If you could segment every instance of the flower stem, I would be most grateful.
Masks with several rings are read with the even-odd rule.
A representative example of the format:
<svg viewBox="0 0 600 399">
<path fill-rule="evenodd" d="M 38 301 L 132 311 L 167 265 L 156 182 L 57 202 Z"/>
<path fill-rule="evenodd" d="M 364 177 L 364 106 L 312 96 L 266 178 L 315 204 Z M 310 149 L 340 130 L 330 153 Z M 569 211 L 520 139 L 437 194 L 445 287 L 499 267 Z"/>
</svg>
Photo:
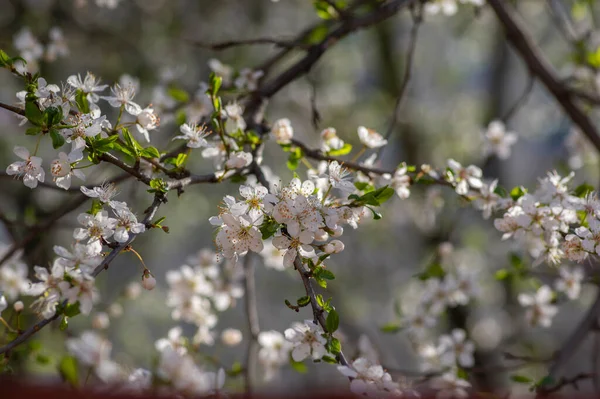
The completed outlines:
<svg viewBox="0 0 600 399">
<path fill-rule="evenodd" d="M 38 137 L 36 144 L 36 146 L 34 151 L 32 155 L 32 156 L 36 156 L 39 148 L 39 145 L 41 141 L 42 136 L 41 133 Z"/>
<path fill-rule="evenodd" d="M 356 155 L 352 158 L 351 162 L 353 162 L 357 161 L 358 158 L 366 151 L 367 147 L 363 145 L 363 146 Z"/>
<path fill-rule="evenodd" d="M 326 192 L 323 197 L 321 202 L 323 203 L 321 204 L 324 204 L 333 186 L 330 184 Z"/>
<path fill-rule="evenodd" d="M 5 318 L 0 317 L 0 323 L 1 323 L 6 327 L 9 332 L 17 332 L 3 319 Z"/>
<path fill-rule="evenodd" d="M 124 105 L 121 105 L 117 119 L 115 125 L 118 126 L 120 122 L 123 112 L 124 108 Z"/>
</svg>

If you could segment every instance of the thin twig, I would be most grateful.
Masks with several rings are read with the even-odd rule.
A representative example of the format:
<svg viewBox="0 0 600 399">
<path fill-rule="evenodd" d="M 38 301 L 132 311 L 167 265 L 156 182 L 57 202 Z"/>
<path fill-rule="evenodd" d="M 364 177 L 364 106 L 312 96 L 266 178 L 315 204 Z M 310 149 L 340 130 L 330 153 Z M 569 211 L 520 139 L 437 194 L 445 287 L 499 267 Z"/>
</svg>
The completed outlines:
<svg viewBox="0 0 600 399">
<path fill-rule="evenodd" d="M 413 20 L 413 24 L 410 32 L 409 43 L 405 56 L 406 64 L 402 83 L 397 96 L 393 111 L 387 131 L 384 139 L 389 140 L 397 124 L 398 118 L 398 114 L 402 105 L 412 74 L 414 54 L 415 52 L 418 35 L 418 31 L 423 19 L 422 16 L 422 7 L 420 6 L 418 11 L 416 11 L 412 14 Z M 380 158 L 385 146 L 381 146 L 377 152 L 376 159 Z"/>
<path fill-rule="evenodd" d="M 248 327 L 250 333 L 250 337 L 247 349 L 245 367 L 245 380 L 246 394 L 251 394 L 252 390 L 252 379 L 254 372 L 258 350 L 258 337 L 260 332 L 260 328 L 258 316 L 258 308 L 256 294 L 255 278 L 254 274 L 253 253 L 249 252 L 245 257 L 243 267 L 244 267 L 245 299 L 245 308 Z"/>
<path fill-rule="evenodd" d="M 327 329 L 326 324 L 326 320 L 323 314 L 324 310 L 318 303 L 316 297 L 316 293 L 313 286 L 310 278 L 302 263 L 300 256 L 297 256 L 294 261 L 294 265 L 301 277 L 305 288 L 306 294 L 310 299 L 311 307 L 313 312 L 314 320 L 319 323 L 325 332 Z M 342 351 L 341 350 L 337 357 L 340 364 L 346 366 L 350 366 Z"/>
<path fill-rule="evenodd" d="M 528 71 L 528 81 L 526 86 L 523 92 L 519 97 L 516 102 L 512 105 L 501 119 L 505 123 L 509 121 L 513 117 L 515 113 L 519 111 L 522 105 L 526 103 L 530 96 L 534 87 L 535 79 L 531 71 Z"/>
</svg>

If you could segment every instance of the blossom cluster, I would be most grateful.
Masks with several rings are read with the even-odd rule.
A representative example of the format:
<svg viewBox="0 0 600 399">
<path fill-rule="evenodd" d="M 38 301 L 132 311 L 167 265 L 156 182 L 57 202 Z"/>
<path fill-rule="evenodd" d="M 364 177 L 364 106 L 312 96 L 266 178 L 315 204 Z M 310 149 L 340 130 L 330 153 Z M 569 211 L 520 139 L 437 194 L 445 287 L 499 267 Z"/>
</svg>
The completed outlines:
<svg viewBox="0 0 600 399">
<path fill-rule="evenodd" d="M 49 40 L 45 48 L 28 27 L 24 27 L 17 32 L 13 38 L 13 44 L 15 48 L 26 62 L 17 62 L 15 67 L 19 73 L 32 72 L 37 71 L 39 61 L 43 60 L 47 62 L 53 62 L 59 57 L 67 57 L 69 54 L 69 49 L 62 31 L 59 27 L 54 27 L 50 29 L 48 34 Z"/>
<path fill-rule="evenodd" d="M 166 280 L 169 286 L 166 303 L 172 310 L 172 318 L 197 326 L 198 330 L 193 339 L 193 345 L 212 345 L 214 341 L 214 334 L 212 328 L 217 324 L 217 317 L 216 312 L 222 312 L 235 305 L 237 299 L 241 298 L 244 294 L 242 265 L 238 262 L 228 260 L 224 262 L 211 249 L 202 249 L 194 256 L 189 257 L 184 265 L 178 269 L 167 271 Z"/>
</svg>

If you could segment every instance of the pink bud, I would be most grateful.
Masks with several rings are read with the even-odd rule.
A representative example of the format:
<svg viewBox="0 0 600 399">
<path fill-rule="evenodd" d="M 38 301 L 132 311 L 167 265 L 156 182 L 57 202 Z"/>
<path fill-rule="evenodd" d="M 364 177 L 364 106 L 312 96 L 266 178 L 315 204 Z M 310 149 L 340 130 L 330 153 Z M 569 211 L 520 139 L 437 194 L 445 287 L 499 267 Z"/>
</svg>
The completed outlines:
<svg viewBox="0 0 600 399">
<path fill-rule="evenodd" d="M 142 287 L 147 290 L 153 290 L 156 285 L 156 279 L 152 276 L 148 270 L 145 270 L 142 279 Z"/>
</svg>

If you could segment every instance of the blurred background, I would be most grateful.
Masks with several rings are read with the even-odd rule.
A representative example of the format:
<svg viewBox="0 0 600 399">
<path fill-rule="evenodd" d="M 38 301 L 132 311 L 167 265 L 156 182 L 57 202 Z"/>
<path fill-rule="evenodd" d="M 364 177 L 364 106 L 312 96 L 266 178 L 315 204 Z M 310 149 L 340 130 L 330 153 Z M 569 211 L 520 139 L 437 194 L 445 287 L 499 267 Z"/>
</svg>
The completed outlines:
<svg viewBox="0 0 600 399">
<path fill-rule="evenodd" d="M 42 44 L 50 43 L 50 30 L 59 27 L 69 53 L 50 62 L 42 59 L 37 67 L 49 83 L 65 82 L 70 75 L 92 72 L 106 84 L 118 82 L 125 73 L 140 83 L 135 101 L 142 106 L 152 103 L 163 120 L 159 129 L 151 133 L 153 145 L 160 149 L 175 148 L 171 140 L 178 132 L 175 109 L 203 112 L 203 103 L 194 97 L 210 73 L 209 60 L 216 59 L 238 71 L 247 68 L 255 69 L 279 50 L 272 45 L 239 46 L 216 52 L 196 44 L 262 37 L 290 39 L 319 20 L 310 0 L 218 0 L 121 0 L 116 8 L 100 7 L 93 0 L 0 0 L 0 48 L 16 56 L 15 40 L 27 29 Z M 395 197 L 382 208 L 384 218 L 343 234 L 346 250 L 330 259 L 329 266 L 336 276 L 323 295 L 331 296 L 340 314 L 344 351 L 353 358 L 360 337 L 365 334 L 378 352 L 381 363 L 397 375 L 419 371 L 419 363 L 403 333 L 381 333 L 381 326 L 394 323 L 418 304 L 421 285 L 414 277 L 436 258 L 441 243 L 451 243 L 456 261 L 480 272 L 481 297 L 465 311 L 464 326 L 491 363 L 501 363 L 503 350 L 546 357 L 556 349 L 593 299 L 593 287 L 586 287 L 580 300 L 563 306 L 551 330 L 523 329 L 523 316 L 515 300 L 515 292 L 532 289 L 494 280 L 495 271 L 508 265 L 513 243 L 500 241 L 501 233 L 447 189 L 415 187 L 406 201 Z M 517 184 L 534 189 L 538 179 L 554 168 L 562 174 L 576 167 L 576 181 L 595 185 L 599 178 L 595 152 L 575 130 L 552 98 L 536 81 L 530 94 L 505 123 L 519 138 L 508 161 L 483 157 L 483 134 L 490 120 L 502 119 L 528 88 L 529 80 L 526 68 L 506 42 L 491 10 L 464 6 L 454 16 L 426 15 L 418 34 L 412 77 L 396 126 L 380 163 L 390 170 L 401 162 L 444 168 L 448 158 L 482 167 L 485 176 L 510 189 Z M 406 11 L 389 20 L 345 39 L 328 51 L 310 73 L 282 89 L 269 103 L 265 117 L 272 121 L 284 117 L 291 119 L 297 139 L 317 148 L 321 129 L 334 126 L 342 139 L 358 146 L 357 127 L 362 125 L 386 133 L 402 81 L 412 20 Z M 212 227 L 208 222 L 225 194 L 237 195 L 238 184 L 191 185 L 180 198 L 173 193 L 159 212 L 171 232 L 152 231 L 137 238 L 134 247 L 157 278 L 158 287 L 133 301 L 120 299 L 128 282 L 140 281 L 141 267 L 133 253 L 121 254 L 98 279 L 102 300 L 98 310 L 118 299 L 125 309 L 122 317 L 112 319 L 108 335 L 113 343 L 113 358 L 128 367 L 150 367 L 154 354 L 154 342 L 175 325 L 165 304 L 166 289 L 165 272 L 178 268 L 201 248 L 213 248 Z M 4 175 L 0 180 L 0 212 L 8 222 L 0 227 L 0 240 L 5 246 L 28 235 L 29 227 L 69 200 L 73 194 L 43 187 L 32 190 Z M 256 278 L 261 330 L 284 330 L 293 322 L 312 317 L 307 307 L 296 314 L 283 304 L 304 294 L 297 272 L 267 269 L 257 260 Z M 519 10 L 537 42 L 563 77 L 576 73 L 569 46 L 559 32 L 545 1 L 520 1 Z M 24 259 L 29 266 L 50 264 L 53 258 L 52 245 L 69 245 L 77 214 L 87 209 L 87 203 L 63 218 L 24 248 Z M 332 383 L 346 385 L 346 380 L 333 366 L 310 364 L 304 375 L 284 366 L 280 379 L 257 383 L 260 389 L 307 387 L 317 390 Z M 0 109 L 0 164 L 3 168 L 15 160 L 12 150 L 16 144 L 31 148 L 34 143 L 13 113 Z M 143 186 L 130 181 L 119 184 L 119 200 L 127 201 L 139 216 L 153 199 Z M 293 176 L 285 166 L 286 154 L 272 141 L 266 147 L 264 163 L 285 182 Z M 246 338 L 241 345 L 230 349 L 218 343 L 202 349 L 228 365 L 244 361 Z M 220 314 L 216 332 L 232 326 L 247 334 L 242 298 L 235 307 Z M 0 103 L 16 104 L 16 92 L 23 89 L 19 80 L 6 71 L 0 72 Z M 63 335 L 56 326 L 39 334 L 49 356 L 64 352 Z M 21 367 L 39 376 L 55 372 L 55 365 L 29 359 Z M 88 174 L 87 187 L 119 173 L 110 164 Z M 212 172 L 212 161 L 193 156 L 188 167 L 198 174 Z M 573 373 L 589 366 L 585 345 L 571 362 Z M 80 316 L 71 321 L 69 335 L 89 328 L 90 320 Z M 299 50 L 267 74 L 269 78 L 303 54 Z M 40 150 L 46 165 L 57 155 L 48 143 Z M 592 27 L 590 14 L 574 21 L 581 27 Z M 448 330 L 454 321 L 443 319 L 438 331 Z M 113 121 L 117 113 L 105 104 L 101 107 Z M 528 373 L 542 377 L 545 369 L 532 367 Z M 192 336 L 196 327 L 183 324 L 185 335 Z M 313 125 L 313 100 L 321 120 Z M 507 375 L 495 372 L 494 378 L 506 382 Z M 305 179 L 306 168 L 301 165 L 297 172 Z M 515 336 L 521 338 L 519 346 L 512 345 Z"/>
</svg>

